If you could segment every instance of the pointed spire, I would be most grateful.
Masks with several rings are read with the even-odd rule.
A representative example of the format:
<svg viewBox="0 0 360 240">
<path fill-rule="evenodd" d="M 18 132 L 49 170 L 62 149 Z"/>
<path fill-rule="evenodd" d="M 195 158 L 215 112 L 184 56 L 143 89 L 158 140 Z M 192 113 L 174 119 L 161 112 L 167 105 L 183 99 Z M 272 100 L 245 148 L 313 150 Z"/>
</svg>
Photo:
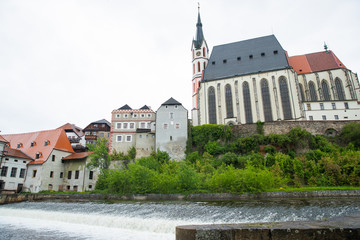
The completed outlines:
<svg viewBox="0 0 360 240">
<path fill-rule="evenodd" d="M 201 47 L 203 40 L 204 42 L 204 37 L 202 29 L 202 25 L 200 15 L 200 5 L 198 2 L 198 18 L 196 26 L 196 34 L 194 42 L 195 48 L 198 49 Z"/>
</svg>

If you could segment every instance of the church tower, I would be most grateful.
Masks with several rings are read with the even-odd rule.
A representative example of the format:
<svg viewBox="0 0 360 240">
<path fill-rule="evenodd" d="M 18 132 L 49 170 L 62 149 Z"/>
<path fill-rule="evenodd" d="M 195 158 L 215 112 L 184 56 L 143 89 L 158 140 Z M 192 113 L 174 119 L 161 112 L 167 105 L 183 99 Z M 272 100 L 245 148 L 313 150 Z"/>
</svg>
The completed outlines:
<svg viewBox="0 0 360 240">
<path fill-rule="evenodd" d="M 191 47 L 192 55 L 192 69 L 193 73 L 192 82 L 192 118 L 194 126 L 198 125 L 198 106 L 197 91 L 200 85 L 200 82 L 202 78 L 203 72 L 206 67 L 208 63 L 209 55 L 209 50 L 203 34 L 202 25 L 200 15 L 200 5 L 198 8 L 198 18 L 196 26 L 196 33 L 195 38 L 192 42 L 192 49 Z"/>
</svg>

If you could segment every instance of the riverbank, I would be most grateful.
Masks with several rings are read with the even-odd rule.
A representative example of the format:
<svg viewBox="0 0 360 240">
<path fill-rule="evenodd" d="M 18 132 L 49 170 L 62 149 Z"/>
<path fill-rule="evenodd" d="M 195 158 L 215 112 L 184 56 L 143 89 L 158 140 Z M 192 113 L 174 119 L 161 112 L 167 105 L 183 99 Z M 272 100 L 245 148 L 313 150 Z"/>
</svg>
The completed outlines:
<svg viewBox="0 0 360 240">
<path fill-rule="evenodd" d="M 235 201 L 240 200 L 263 199 L 290 199 L 313 198 L 327 198 L 356 197 L 360 197 L 360 190 L 325 190 L 323 191 L 293 192 L 268 192 L 252 194 L 248 193 L 242 194 L 220 193 L 201 193 L 184 195 L 186 194 L 155 194 L 133 195 L 125 195 L 121 196 L 116 194 L 84 193 L 58 194 L 60 193 L 48 194 L 39 193 L 35 194 L 0 194 L 0 205 L 5 204 L 26 201 L 61 201 L 59 200 L 68 201 Z"/>
</svg>

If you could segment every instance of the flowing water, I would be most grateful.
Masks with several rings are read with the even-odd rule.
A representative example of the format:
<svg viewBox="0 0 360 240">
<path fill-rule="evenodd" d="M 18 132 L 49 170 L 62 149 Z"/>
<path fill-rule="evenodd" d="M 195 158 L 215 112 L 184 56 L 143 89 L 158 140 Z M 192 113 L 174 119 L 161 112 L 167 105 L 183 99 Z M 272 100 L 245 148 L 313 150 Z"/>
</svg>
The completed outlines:
<svg viewBox="0 0 360 240">
<path fill-rule="evenodd" d="M 115 203 L 83 202 L 78 203 L 68 202 L 25 202 L 0 206 L 0 239 L 107 239 L 146 239 L 150 240 L 175 239 L 175 227 L 179 225 L 221 223 L 271 222 L 282 221 L 313 220 L 327 219 L 338 216 L 360 214 L 360 204 L 358 198 L 348 199 L 274 200 L 260 200 L 228 202 L 123 202 Z"/>
</svg>

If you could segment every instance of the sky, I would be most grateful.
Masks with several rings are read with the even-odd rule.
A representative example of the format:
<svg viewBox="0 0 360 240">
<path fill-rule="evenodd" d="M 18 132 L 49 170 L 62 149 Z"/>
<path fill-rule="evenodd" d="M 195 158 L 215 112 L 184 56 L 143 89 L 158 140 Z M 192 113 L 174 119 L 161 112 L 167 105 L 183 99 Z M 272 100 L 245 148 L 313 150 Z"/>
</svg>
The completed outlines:
<svg viewBox="0 0 360 240">
<path fill-rule="evenodd" d="M 10 134 L 54 129 L 66 123 L 71 123 L 83 128 L 92 122 L 102 119 L 111 120 L 111 111 L 127 104 L 135 110 L 147 104 L 155 111 L 169 98 L 173 97 L 191 112 L 191 82 L 192 78 L 191 45 L 195 35 L 199 1 L 189 0 L 176 1 L 170 0 L 35 0 L 0 0 L 0 134 Z M 274 34 L 284 49 L 292 56 L 323 51 L 324 42 L 350 70 L 356 73 L 360 70 L 360 1 L 356 0 L 204 0 L 199 2 L 204 35 L 211 52 L 214 46 Z"/>
</svg>

